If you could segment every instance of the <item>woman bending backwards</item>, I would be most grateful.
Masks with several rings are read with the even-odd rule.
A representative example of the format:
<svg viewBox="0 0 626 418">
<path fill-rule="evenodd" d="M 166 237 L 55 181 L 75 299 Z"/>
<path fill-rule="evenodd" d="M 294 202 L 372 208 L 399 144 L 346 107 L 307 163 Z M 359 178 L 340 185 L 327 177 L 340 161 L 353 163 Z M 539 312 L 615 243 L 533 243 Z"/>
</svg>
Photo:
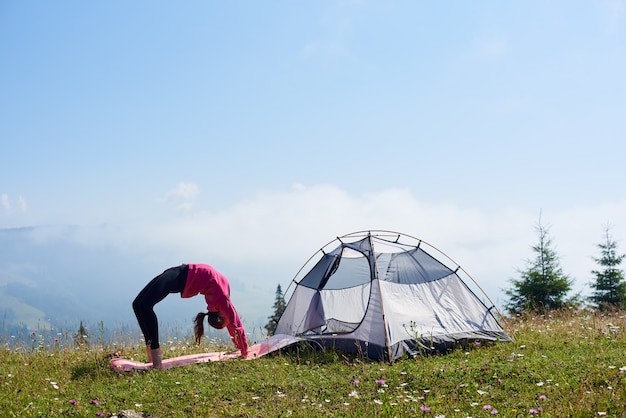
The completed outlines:
<svg viewBox="0 0 626 418">
<path fill-rule="evenodd" d="M 204 331 L 203 319 L 207 315 L 209 325 L 217 329 L 227 328 L 235 346 L 240 349 L 242 357 L 246 358 L 248 351 L 248 343 L 241 320 L 230 299 L 230 287 L 228 279 L 211 266 L 203 264 L 184 264 L 180 266 L 169 268 L 149 282 L 134 300 L 132 305 L 146 343 L 146 352 L 155 369 L 160 369 L 162 365 L 162 353 L 159 342 L 157 318 L 153 307 L 171 293 L 181 293 L 181 298 L 189 298 L 200 294 L 204 295 L 207 305 L 208 313 L 199 312 L 194 320 L 194 331 L 196 343 L 200 344 Z"/>
</svg>

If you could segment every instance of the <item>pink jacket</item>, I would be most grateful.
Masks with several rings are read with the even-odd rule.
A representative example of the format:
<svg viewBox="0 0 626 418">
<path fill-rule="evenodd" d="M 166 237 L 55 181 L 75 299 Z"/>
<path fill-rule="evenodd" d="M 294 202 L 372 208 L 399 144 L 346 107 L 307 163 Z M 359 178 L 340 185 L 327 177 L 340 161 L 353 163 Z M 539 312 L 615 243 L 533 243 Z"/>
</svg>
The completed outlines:
<svg viewBox="0 0 626 418">
<path fill-rule="evenodd" d="M 248 346 L 247 340 L 242 322 L 230 299 L 230 287 L 228 279 L 211 266 L 203 264 L 188 264 L 188 273 L 185 288 L 181 294 L 182 298 L 189 298 L 200 294 L 204 295 L 207 305 L 208 310 L 212 312 L 219 312 L 225 319 L 227 329 L 235 346 L 240 349 L 243 356 L 247 356 Z"/>
</svg>

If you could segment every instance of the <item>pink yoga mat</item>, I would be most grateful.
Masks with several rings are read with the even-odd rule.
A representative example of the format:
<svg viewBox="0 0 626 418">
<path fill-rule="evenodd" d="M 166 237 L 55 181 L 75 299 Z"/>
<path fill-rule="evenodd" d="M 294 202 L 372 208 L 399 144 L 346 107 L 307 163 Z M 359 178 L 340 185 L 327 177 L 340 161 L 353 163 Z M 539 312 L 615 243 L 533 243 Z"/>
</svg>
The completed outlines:
<svg viewBox="0 0 626 418">
<path fill-rule="evenodd" d="M 233 359 L 240 358 L 240 351 L 234 351 L 230 352 L 217 352 L 194 354 L 171 358 L 163 359 L 161 368 L 166 369 L 200 363 Z M 293 344 L 300 342 L 300 338 L 292 336 L 279 334 L 271 337 L 264 341 L 249 347 L 248 355 L 245 360 L 252 360 Z M 114 369 L 119 371 L 142 370 L 152 369 L 152 363 L 144 363 L 119 357 L 110 360 L 110 364 Z"/>
</svg>

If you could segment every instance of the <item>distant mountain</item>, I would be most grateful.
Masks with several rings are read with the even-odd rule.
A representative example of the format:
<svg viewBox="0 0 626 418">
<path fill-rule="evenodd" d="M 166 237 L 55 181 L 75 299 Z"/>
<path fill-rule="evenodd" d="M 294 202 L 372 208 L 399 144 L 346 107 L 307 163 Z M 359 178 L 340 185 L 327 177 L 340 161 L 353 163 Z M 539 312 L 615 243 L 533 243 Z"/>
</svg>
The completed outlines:
<svg viewBox="0 0 626 418">
<path fill-rule="evenodd" d="M 0 315 L 6 327 L 25 324 L 29 329 L 48 325 L 57 326 L 72 325 L 81 321 L 115 323 L 133 323 L 131 304 L 133 297 L 147 281 L 157 273 L 130 256 L 103 245 L 83 245 L 73 237 L 77 227 L 71 226 L 55 227 L 35 227 L 12 229 L 0 229 Z"/>
<path fill-rule="evenodd" d="M 99 242 L 97 231 L 91 231 L 92 240 L 85 242 L 85 235 L 80 227 L 71 226 L 43 226 L 7 229 L 0 229 L 0 331 L 5 333 L 46 328 L 76 329 L 81 321 L 93 328 L 102 321 L 107 328 L 136 328 L 136 322 L 131 305 L 136 294 L 155 276 L 169 266 L 165 265 L 155 265 L 155 253 L 149 260 L 134 253 L 125 252 L 104 242 Z M 234 280 L 231 284 L 232 289 L 238 292 L 240 313 L 245 312 L 244 322 L 251 332 L 263 326 L 271 306 L 274 287 L 250 289 L 244 283 Z M 173 332 L 191 332 L 191 319 L 198 312 L 205 309 L 204 301 L 200 298 L 194 299 L 192 303 L 179 297 L 171 297 L 158 304 L 155 308 L 163 329 L 172 328 Z"/>
</svg>

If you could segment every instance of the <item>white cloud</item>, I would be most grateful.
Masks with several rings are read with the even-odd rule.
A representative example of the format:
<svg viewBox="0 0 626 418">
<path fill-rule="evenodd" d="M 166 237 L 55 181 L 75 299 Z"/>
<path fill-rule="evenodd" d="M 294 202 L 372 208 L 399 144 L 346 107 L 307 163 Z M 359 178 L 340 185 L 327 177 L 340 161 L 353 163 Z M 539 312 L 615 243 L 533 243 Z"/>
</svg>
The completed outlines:
<svg viewBox="0 0 626 418">
<path fill-rule="evenodd" d="M 5 213 L 22 212 L 26 212 L 27 208 L 27 204 L 25 198 L 22 196 L 18 196 L 17 200 L 14 204 L 9 195 L 5 193 L 0 195 L 0 206 L 4 209 Z"/>
<path fill-rule="evenodd" d="M 21 196 L 19 196 L 17 202 L 17 206 L 20 211 L 25 212 L 27 209 L 27 204 L 25 199 Z"/>
<path fill-rule="evenodd" d="M 215 212 L 196 208 L 155 221 L 146 218 L 139 222 L 78 229 L 64 232 L 66 239 L 74 239 L 87 246 L 112 247 L 150 269 L 146 277 L 134 277 L 133 286 L 140 288 L 143 282 L 166 267 L 185 262 L 200 262 L 214 264 L 233 281 L 233 296 L 238 302 L 238 308 L 249 318 L 264 317 L 273 301 L 274 291 L 278 282 L 285 288 L 307 259 L 338 236 L 358 231 L 378 229 L 401 232 L 423 240 L 443 252 L 473 277 L 500 308 L 506 300 L 503 290 L 511 287 L 510 279 L 519 277 L 517 269 L 525 269 L 527 259 L 535 257 L 530 247 L 538 241 L 535 229 L 541 208 L 531 212 L 513 208 L 499 207 L 489 211 L 467 207 L 460 203 L 433 203 L 422 200 L 410 189 L 390 189 L 358 195 L 352 194 L 336 186 L 323 184 L 314 186 L 294 185 L 291 189 L 266 191 Z M 604 226 L 608 221 L 615 225 L 610 231 L 616 240 L 626 239 L 626 225 L 618 224 L 626 210 L 626 200 L 601 205 L 593 205 L 560 211 L 543 211 L 542 222 L 550 227 L 550 235 L 561 260 L 562 270 L 576 280 L 575 290 L 583 290 L 591 278 L 590 271 L 595 267 L 592 257 L 598 255 L 597 245 L 603 238 Z M 197 186 L 180 185 L 169 194 L 173 197 L 195 198 Z M 54 233 L 54 229 L 47 228 L 46 233 Z M 126 287 L 128 278 L 122 278 Z"/>
<path fill-rule="evenodd" d="M 511 208 L 495 208 L 489 212 L 450 203 L 429 203 L 419 200 L 409 189 L 392 189 L 361 195 L 352 195 L 337 187 L 329 185 L 304 186 L 296 185 L 290 190 L 264 192 L 217 212 L 191 211 L 162 223 L 135 229 L 136 237 L 125 241 L 141 245 L 154 245 L 155 251 L 163 251 L 172 259 L 179 257 L 181 261 L 211 262 L 217 260 L 241 270 L 241 276 L 251 279 L 247 284 L 267 288 L 270 295 L 278 281 L 285 286 L 311 255 L 338 236 L 357 231 L 375 229 L 390 230 L 408 234 L 425 241 L 443 252 L 460 265 L 483 287 L 496 303 L 503 303 L 502 289 L 510 288 L 510 278 L 518 277 L 517 270 L 525 268 L 525 260 L 533 257 L 531 247 L 537 240 L 535 226 L 539 219 L 539 209 L 531 213 Z M 583 288 L 589 280 L 597 243 L 602 239 L 603 223 L 617 221 L 626 210 L 626 201 L 602 206 L 593 206 L 552 213 L 544 212 L 542 222 L 551 226 L 550 232 L 564 271 L 575 279 L 577 288 Z M 626 236 L 626 225 L 616 225 L 612 231 L 616 239 Z"/>
<path fill-rule="evenodd" d="M 197 185 L 192 183 L 180 182 L 175 188 L 168 191 L 165 195 L 163 200 L 167 203 L 171 203 L 175 205 L 177 209 L 187 211 L 191 209 L 195 200 L 199 193 L 199 189 Z"/>
</svg>

